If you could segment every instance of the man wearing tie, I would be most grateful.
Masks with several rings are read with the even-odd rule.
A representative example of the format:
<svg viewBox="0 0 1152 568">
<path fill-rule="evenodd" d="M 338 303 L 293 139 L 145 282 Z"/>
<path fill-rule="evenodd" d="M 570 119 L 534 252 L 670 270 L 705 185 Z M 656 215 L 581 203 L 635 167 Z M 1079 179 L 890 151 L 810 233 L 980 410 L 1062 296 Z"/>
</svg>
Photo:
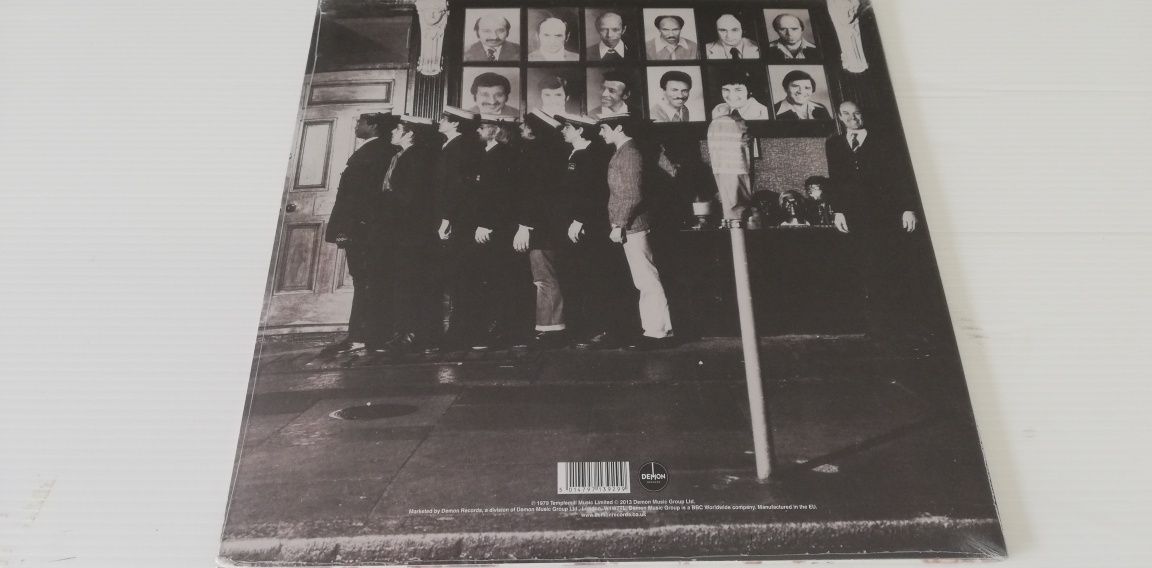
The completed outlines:
<svg viewBox="0 0 1152 568">
<path fill-rule="evenodd" d="M 620 15 L 610 10 L 601 14 L 596 21 L 596 28 L 601 40 L 598 44 L 587 48 L 587 61 L 619 61 L 629 56 L 627 52 L 623 36 L 627 29 Z"/>
<path fill-rule="evenodd" d="M 470 45 L 464 55 L 464 61 L 520 61 L 520 45 L 507 40 L 511 29 L 511 23 L 503 17 L 485 15 L 478 18 L 474 25 L 474 32 L 478 40 Z"/>
<path fill-rule="evenodd" d="M 464 273 L 462 265 L 469 244 L 472 240 L 475 227 L 470 224 L 469 210 L 477 174 L 481 148 L 476 136 L 479 115 L 456 107 L 445 106 L 438 124 L 439 132 L 444 138 L 432 172 L 436 212 L 439 220 L 437 232 L 442 244 L 438 267 L 437 289 L 447 294 L 452 307 L 448 315 L 449 326 L 443 342 L 446 347 L 460 346 L 465 340 L 463 324 L 467 323 L 464 311 L 460 309 L 461 300 L 468 292 L 462 277 Z"/>
<path fill-rule="evenodd" d="M 662 97 L 650 108 L 653 122 L 688 122 L 692 119 L 686 104 L 693 85 L 692 78 L 683 71 L 673 70 L 663 74 L 660 79 L 660 87 L 662 91 Z"/>
<path fill-rule="evenodd" d="M 706 45 L 706 54 L 708 59 L 758 59 L 760 55 L 759 47 L 755 41 L 744 37 L 742 22 L 732 14 L 723 14 L 716 21 L 718 39 Z"/>
<path fill-rule="evenodd" d="M 863 113 L 853 101 L 840 104 L 838 117 L 845 127 L 845 133 L 832 136 L 825 142 L 831 188 L 829 196 L 834 212 L 834 225 L 841 232 L 851 236 L 860 273 L 868 300 L 866 312 L 870 335 L 875 339 L 887 339 L 907 331 L 907 321 L 902 321 L 909 294 L 908 269 L 901 264 L 909 257 L 910 235 L 919 228 L 917 197 L 910 170 L 905 161 L 906 154 L 881 132 L 865 128 Z"/>
</svg>

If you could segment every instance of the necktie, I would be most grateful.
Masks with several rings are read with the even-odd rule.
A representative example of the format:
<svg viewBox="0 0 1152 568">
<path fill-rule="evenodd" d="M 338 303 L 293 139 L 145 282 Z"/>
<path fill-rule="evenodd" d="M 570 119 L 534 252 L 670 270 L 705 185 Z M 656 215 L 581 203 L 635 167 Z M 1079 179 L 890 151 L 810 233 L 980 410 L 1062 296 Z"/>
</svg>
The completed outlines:
<svg viewBox="0 0 1152 568">
<path fill-rule="evenodd" d="M 621 60 L 622 56 L 614 49 L 609 49 L 603 58 L 604 61 L 610 61 Z"/>
<path fill-rule="evenodd" d="M 495 49 L 490 48 L 488 49 L 487 50 L 487 56 L 489 61 L 494 61 L 496 60 L 495 53 L 496 53 Z"/>
<path fill-rule="evenodd" d="M 677 111 L 676 120 L 678 122 L 688 122 L 688 112 L 686 108 L 682 107 Z"/>
<path fill-rule="evenodd" d="M 734 47 L 730 49 L 731 57 L 733 59 L 741 59 L 740 50 Z"/>
<path fill-rule="evenodd" d="M 399 158 L 403 152 L 399 152 L 395 155 L 394 155 L 386 172 L 382 187 L 382 191 L 387 193 L 393 190 L 391 183 L 391 180 Z"/>
<path fill-rule="evenodd" d="M 854 152 L 860 147 L 860 143 L 858 137 L 858 133 L 853 133 L 851 141 L 851 148 Z"/>
</svg>

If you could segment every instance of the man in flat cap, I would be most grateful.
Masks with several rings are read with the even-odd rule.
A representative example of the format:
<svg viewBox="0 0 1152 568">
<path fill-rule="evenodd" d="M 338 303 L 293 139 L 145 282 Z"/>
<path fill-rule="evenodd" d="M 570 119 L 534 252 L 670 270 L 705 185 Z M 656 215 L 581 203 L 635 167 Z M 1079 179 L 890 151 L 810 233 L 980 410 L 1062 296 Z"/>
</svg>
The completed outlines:
<svg viewBox="0 0 1152 568">
<path fill-rule="evenodd" d="M 385 223 L 381 216 L 382 200 L 381 188 L 388 166 L 398 149 L 390 143 L 389 137 L 398 120 L 395 116 L 381 113 L 361 114 L 355 126 L 355 137 L 365 141 L 349 158 L 339 183 L 336 198 L 325 233 L 325 240 L 345 250 L 346 259 L 354 290 L 346 340 L 325 349 L 325 354 L 362 353 L 370 346 L 377 347 L 389 339 L 384 333 L 392 324 L 382 310 L 385 305 L 385 275 L 382 268 L 386 256 L 385 239 L 382 234 Z"/>
<path fill-rule="evenodd" d="M 644 350 L 672 347 L 674 341 L 668 301 L 655 262 L 649 235 L 651 228 L 642 193 L 644 168 L 643 160 L 634 138 L 640 126 L 639 121 L 628 114 L 605 115 L 599 118 L 600 135 L 605 142 L 615 148 L 607 169 L 607 180 L 609 188 L 608 214 L 611 225 L 610 239 L 623 247 L 634 285 L 640 294 L 639 303 L 642 334 L 629 347 Z"/>
</svg>

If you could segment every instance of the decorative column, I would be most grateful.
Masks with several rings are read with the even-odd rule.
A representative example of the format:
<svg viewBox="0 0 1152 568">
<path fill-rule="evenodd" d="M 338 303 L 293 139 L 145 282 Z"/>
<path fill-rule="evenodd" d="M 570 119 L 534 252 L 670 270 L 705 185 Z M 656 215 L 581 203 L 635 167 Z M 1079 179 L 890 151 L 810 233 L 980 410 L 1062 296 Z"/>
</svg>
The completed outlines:
<svg viewBox="0 0 1152 568">
<path fill-rule="evenodd" d="M 447 0 L 415 0 L 420 26 L 420 47 L 416 67 L 417 72 L 412 77 L 413 87 L 412 94 L 411 113 L 417 116 L 436 118 L 442 110 L 445 90 L 445 73 L 443 73 L 442 56 L 444 39 L 449 13 Z"/>
</svg>

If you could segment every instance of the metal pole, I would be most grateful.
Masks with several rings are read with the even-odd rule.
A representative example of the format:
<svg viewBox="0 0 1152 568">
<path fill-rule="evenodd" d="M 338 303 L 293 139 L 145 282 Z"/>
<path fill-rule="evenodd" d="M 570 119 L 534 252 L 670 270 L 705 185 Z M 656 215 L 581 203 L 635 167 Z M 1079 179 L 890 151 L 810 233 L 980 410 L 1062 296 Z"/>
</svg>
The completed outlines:
<svg viewBox="0 0 1152 568">
<path fill-rule="evenodd" d="M 758 335 L 756 330 L 748 266 L 744 221 L 730 220 L 727 223 L 731 237 L 734 270 L 748 395 L 750 407 L 757 475 L 759 481 L 766 481 L 771 476 L 773 461 L 773 452 L 761 376 Z"/>
</svg>

